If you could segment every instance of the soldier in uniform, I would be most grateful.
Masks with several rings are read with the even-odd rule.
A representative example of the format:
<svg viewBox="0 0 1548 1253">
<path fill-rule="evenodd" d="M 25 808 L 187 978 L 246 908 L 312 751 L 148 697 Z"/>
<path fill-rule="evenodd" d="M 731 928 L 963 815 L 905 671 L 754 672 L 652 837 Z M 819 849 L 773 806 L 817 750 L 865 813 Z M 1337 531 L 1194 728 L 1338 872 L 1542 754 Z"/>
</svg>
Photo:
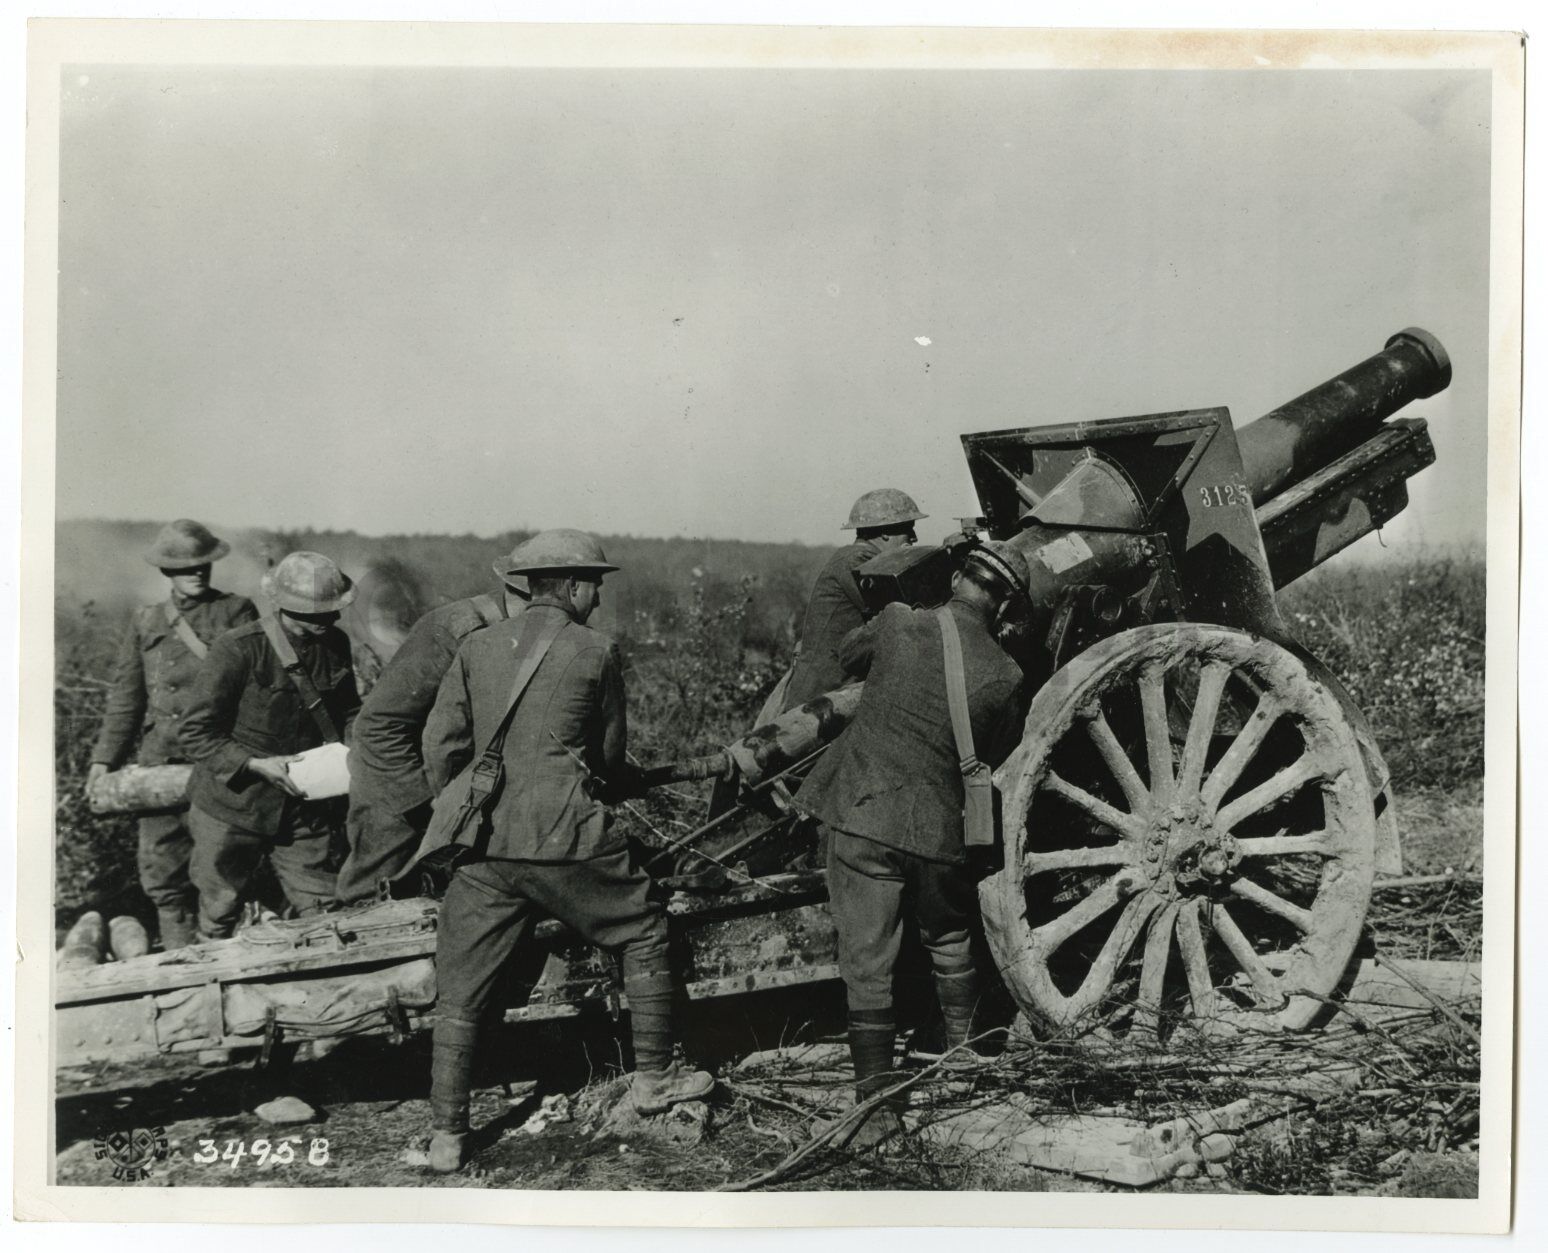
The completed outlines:
<svg viewBox="0 0 1548 1253">
<path fill-rule="evenodd" d="M 349 759 L 350 795 L 347 829 L 349 852 L 338 874 L 337 899 L 344 904 L 376 898 L 383 881 L 393 879 L 406 869 L 428 825 L 433 794 L 423 766 L 422 735 L 440 683 L 464 639 L 476 631 L 521 614 L 529 595 L 524 576 L 510 572 L 519 549 L 493 567 L 503 586 L 502 595 L 481 594 L 442 606 L 419 618 L 366 697 L 355 722 Z"/>
<path fill-rule="evenodd" d="M 102 776 L 124 764 L 139 737 L 138 764 L 150 766 L 186 761 L 179 742 L 179 729 L 187 708 L 195 677 L 212 642 L 227 630 L 253 620 L 258 614 L 249 599 L 215 590 L 210 583 L 211 564 L 229 552 L 229 545 L 196 521 L 180 518 L 162 528 L 144 559 L 161 570 L 171 584 L 168 600 L 138 609 L 121 647 L 102 725 L 94 746 L 87 781 L 88 793 Z M 145 815 L 138 822 L 137 864 L 141 886 L 156 908 L 162 948 L 168 952 L 193 942 L 195 893 L 187 872 L 192 843 L 184 814 Z"/>
<path fill-rule="evenodd" d="M 895 488 L 882 488 L 865 493 L 855 503 L 843 529 L 855 530 L 854 542 L 834 552 L 814 581 L 803 619 L 797 657 L 778 713 L 786 711 L 853 680 L 853 676 L 846 675 L 840 657 L 841 644 L 849 633 L 864 623 L 863 604 L 854 575 L 858 566 L 887 549 L 915 543 L 915 522 L 926 517 L 911 497 Z"/>
<path fill-rule="evenodd" d="M 1012 598 L 1026 595 L 1027 567 L 1018 551 L 993 543 L 975 550 L 953 579 L 953 595 L 944 610 L 924 611 L 893 603 L 847 638 L 840 653 L 847 670 L 867 677 L 855 718 L 807 778 L 794 804 L 824 824 L 830 835 L 828 886 L 847 998 L 849 1038 L 859 1101 L 889 1087 L 895 1034 L 893 979 L 907 907 L 929 952 L 949 1050 L 969 1041 L 978 985 L 969 935 L 977 894 L 965 847 L 963 766 L 948 704 L 943 613 L 956 625 L 974 753 L 991 768 L 1005 759 L 1016 744 L 1023 714 L 1021 670 L 997 643 L 996 626 Z M 853 1135 L 856 1146 L 878 1143 L 901 1130 L 899 1113 L 885 1103 Z"/>
<path fill-rule="evenodd" d="M 360 703 L 353 672 L 349 639 L 336 624 L 340 612 L 355 596 L 351 581 L 333 561 L 315 552 L 291 552 L 264 576 L 263 589 L 279 613 L 229 632 L 213 645 L 182 725 L 182 746 L 194 765 L 189 787 L 194 847 L 190 870 L 199 894 L 199 933 L 205 939 L 223 938 L 232 934 L 251 875 L 266 854 L 290 903 L 299 915 L 319 911 L 333 902 L 336 878 L 330 866 L 330 838 L 343 826 L 345 799 L 306 800 L 286 768 L 301 753 L 331 740 L 345 742 Z"/>
<path fill-rule="evenodd" d="M 441 1172 L 458 1170 L 464 1161 L 473 1056 L 478 1026 L 491 1001 L 501 971 L 542 913 L 557 918 L 589 941 L 621 956 L 636 1062 L 631 1098 L 642 1112 L 653 1113 L 709 1093 L 714 1079 L 672 1060 L 671 1012 L 674 983 L 668 963 L 665 912 L 620 835 L 613 833 L 602 800 L 627 790 L 625 691 L 615 642 L 584 625 L 599 601 L 603 574 L 615 570 L 592 535 L 562 528 L 537 535 L 516 551 L 507 573 L 527 576 L 532 600 L 522 616 L 475 633 L 464 641 L 442 683 L 425 730 L 425 768 L 437 794 L 485 756 L 495 756 L 504 774 L 481 816 L 479 859 L 456 870 L 440 910 L 437 945 L 438 1000 L 433 1042 L 431 1167 Z"/>
</svg>

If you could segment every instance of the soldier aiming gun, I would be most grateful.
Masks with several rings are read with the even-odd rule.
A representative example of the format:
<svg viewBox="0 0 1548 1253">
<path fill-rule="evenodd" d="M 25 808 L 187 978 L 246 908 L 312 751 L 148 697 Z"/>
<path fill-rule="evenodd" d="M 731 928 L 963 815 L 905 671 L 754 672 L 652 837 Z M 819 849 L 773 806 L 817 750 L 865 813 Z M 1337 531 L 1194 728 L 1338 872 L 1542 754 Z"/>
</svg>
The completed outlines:
<svg viewBox="0 0 1548 1253">
<path fill-rule="evenodd" d="M 885 550 L 915 543 L 915 522 L 926 517 L 911 497 L 895 488 L 882 488 L 865 493 L 855 503 L 843 528 L 856 531 L 854 542 L 835 551 L 815 578 L 803 618 L 798 654 L 779 707 L 770 714 L 782 713 L 853 680 L 843 667 L 839 652 L 847 635 L 865 622 L 865 607 L 854 576 L 856 568 Z"/>
</svg>

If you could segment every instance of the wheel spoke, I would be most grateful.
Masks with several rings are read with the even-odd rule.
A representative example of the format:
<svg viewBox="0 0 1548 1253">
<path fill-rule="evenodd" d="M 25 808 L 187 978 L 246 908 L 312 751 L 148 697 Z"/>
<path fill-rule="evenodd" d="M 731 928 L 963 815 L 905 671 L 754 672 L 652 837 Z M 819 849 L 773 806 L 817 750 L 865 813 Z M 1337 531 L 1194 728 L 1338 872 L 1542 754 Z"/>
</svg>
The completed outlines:
<svg viewBox="0 0 1548 1253">
<path fill-rule="evenodd" d="M 1044 956 L 1050 955 L 1085 927 L 1113 908 L 1131 887 L 1131 880 L 1121 872 L 1108 879 L 1082 900 L 1059 917 L 1031 931 L 1034 944 Z"/>
<path fill-rule="evenodd" d="M 1123 792 L 1132 812 L 1139 812 L 1149 801 L 1149 792 L 1112 729 L 1103 711 L 1099 707 L 1087 721 L 1087 731 Z"/>
<path fill-rule="evenodd" d="M 1310 911 L 1284 898 L 1251 880 L 1239 878 L 1232 881 L 1230 888 L 1233 894 L 1265 911 L 1291 922 L 1304 932 L 1312 930 L 1313 916 Z"/>
<path fill-rule="evenodd" d="M 1151 793 L 1160 804 L 1167 804 L 1175 793 L 1174 764 L 1170 728 L 1167 716 L 1163 670 L 1158 666 L 1148 666 L 1140 673 L 1139 686 L 1146 740 L 1148 770 Z"/>
<path fill-rule="evenodd" d="M 1028 852 L 1023 858 L 1023 870 L 1025 876 L 1052 871 L 1069 869 L 1115 867 L 1132 864 L 1133 858 L 1124 844 L 1095 847 L 1062 849 L 1043 852 Z"/>
<path fill-rule="evenodd" d="M 1201 668 L 1191 717 L 1183 753 L 1177 788 L 1186 796 L 1196 792 L 1202 778 L 1209 746 L 1217 720 L 1221 696 L 1232 669 L 1228 662 L 1212 661 Z"/>
<path fill-rule="evenodd" d="M 1284 997 L 1277 979 L 1265 966 L 1245 935 L 1223 906 L 1215 903 L 1210 910 L 1211 926 L 1242 970 L 1247 974 L 1265 1007 L 1274 1008 L 1282 1004 Z"/>
<path fill-rule="evenodd" d="M 1232 830 L 1241 821 L 1265 809 L 1292 793 L 1308 781 L 1323 776 L 1321 766 L 1307 753 L 1294 763 L 1220 809 L 1215 819 L 1215 828 L 1223 832 Z"/>
<path fill-rule="evenodd" d="M 1103 825 L 1121 834 L 1137 838 L 1143 831 L 1143 823 L 1136 817 L 1123 813 L 1080 787 L 1066 781 L 1055 772 L 1049 769 L 1043 780 L 1043 787 L 1085 811 Z"/>
<path fill-rule="evenodd" d="M 1176 916 L 1176 931 L 1179 951 L 1183 961 L 1194 1016 L 1201 1019 L 1213 1016 L 1214 992 L 1199 920 L 1199 901 L 1183 902 Z"/>
<path fill-rule="evenodd" d="M 1175 902 L 1164 907 L 1152 920 L 1143 953 L 1135 1028 L 1141 1035 L 1153 1038 L 1158 1034 L 1161 1002 L 1164 990 L 1165 976 L 1170 957 L 1172 936 L 1176 925 L 1179 907 Z"/>
<path fill-rule="evenodd" d="M 1260 837 L 1238 837 L 1237 842 L 1243 857 L 1257 857 L 1302 854 L 1312 854 L 1331 858 L 1337 851 L 1328 841 L 1327 831 L 1295 835 L 1283 834 Z"/>
<path fill-rule="evenodd" d="M 1126 904 L 1077 991 L 1072 1008 L 1081 1014 L 1096 1004 L 1111 986 L 1117 970 L 1136 942 L 1146 922 L 1163 901 L 1155 893 L 1145 892 L 1131 898 Z"/>
<path fill-rule="evenodd" d="M 1201 791 L 1201 798 L 1208 809 L 1216 808 L 1224 796 L 1236 782 L 1257 751 L 1283 711 L 1279 702 L 1266 693 L 1261 696 L 1253 713 L 1210 774 Z"/>
</svg>

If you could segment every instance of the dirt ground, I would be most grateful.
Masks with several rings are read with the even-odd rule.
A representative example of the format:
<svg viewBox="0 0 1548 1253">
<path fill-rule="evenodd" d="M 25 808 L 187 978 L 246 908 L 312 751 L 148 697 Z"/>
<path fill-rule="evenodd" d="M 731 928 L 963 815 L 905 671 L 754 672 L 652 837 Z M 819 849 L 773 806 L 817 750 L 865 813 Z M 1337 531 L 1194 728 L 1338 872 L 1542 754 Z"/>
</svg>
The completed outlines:
<svg viewBox="0 0 1548 1253">
<path fill-rule="evenodd" d="M 96 1157 L 95 1140 L 122 1126 L 162 1128 L 168 1154 L 137 1187 L 345 1186 L 699 1190 L 750 1177 L 777 1163 L 801 1142 L 798 1134 L 722 1089 L 708 1106 L 707 1128 L 688 1120 L 656 1120 L 648 1126 L 626 1116 L 621 1127 L 597 1126 L 582 1113 L 588 1091 L 611 1095 L 617 1086 L 600 1077 L 576 1090 L 552 1081 L 521 1078 L 538 1049 L 513 1037 L 507 1066 L 491 1066 L 473 1100 L 475 1163 L 454 1176 L 435 1176 L 422 1164 L 430 1111 L 423 1095 L 429 1068 L 428 1038 L 420 1037 L 396 1047 L 377 1039 L 348 1042 L 327 1057 L 277 1072 L 243 1066 L 211 1071 L 167 1060 L 135 1068 L 134 1077 L 108 1066 L 62 1074 L 58 1114 L 59 1184 L 112 1185 L 111 1162 Z M 906 1146 L 892 1156 L 855 1158 L 835 1150 L 779 1186 L 792 1189 L 943 1188 L 1108 1191 L 1099 1183 L 987 1161 L 948 1161 L 938 1152 Z M 299 1096 L 317 1111 L 311 1122 L 271 1127 L 252 1111 L 280 1095 Z M 564 1122 L 535 1119 L 547 1096 L 569 1106 Z M 290 1162 L 279 1161 L 273 1146 L 287 1137 L 294 1143 Z M 1220 1190 L 1213 1181 L 1192 1181 L 1194 1190 Z M 270 1146 L 266 1163 L 257 1158 L 260 1141 Z"/>
<path fill-rule="evenodd" d="M 129 1128 L 155 1129 L 166 1140 L 162 1154 L 136 1186 L 370 1186 L 700 1190 L 751 1178 L 782 1160 L 810 1134 L 813 1121 L 723 1086 L 697 1117 L 642 1122 L 605 1117 L 622 1063 L 615 1025 L 604 1019 L 506 1029 L 485 1049 L 474 1102 L 474 1164 L 450 1178 L 432 1175 L 422 1163 L 428 1124 L 429 1039 L 425 1034 L 395 1045 L 380 1037 L 345 1040 L 324 1057 L 256 1066 L 249 1057 L 215 1069 L 173 1056 L 137 1065 L 69 1068 L 57 1072 L 57 1177 L 59 1184 L 114 1185 L 111 1160 L 98 1141 Z M 1174 1190 L 1336 1192 L 1370 1195 L 1473 1195 L 1477 1185 L 1477 1160 L 1464 1141 L 1432 1152 L 1434 1117 L 1422 1127 L 1378 1104 L 1263 1128 L 1249 1137 L 1223 1177 L 1172 1182 Z M 826 1151 L 775 1185 L 782 1188 L 1114 1190 L 1107 1185 L 985 1158 L 978 1160 L 911 1142 L 888 1158 Z M 725 1076 L 743 1055 L 795 1040 L 842 1040 L 842 990 L 828 984 L 798 993 L 768 994 L 696 1007 L 682 1034 L 696 1059 Z M 1377 949 L 1414 956 L 1477 959 L 1476 922 L 1465 901 L 1449 888 L 1439 894 L 1379 893 L 1372 912 Z M 1400 798 L 1408 874 L 1478 873 L 1481 868 L 1481 795 L 1466 792 Z M 308 1121 L 273 1126 L 253 1111 L 282 1095 L 301 1098 L 314 1112 Z"/>
</svg>

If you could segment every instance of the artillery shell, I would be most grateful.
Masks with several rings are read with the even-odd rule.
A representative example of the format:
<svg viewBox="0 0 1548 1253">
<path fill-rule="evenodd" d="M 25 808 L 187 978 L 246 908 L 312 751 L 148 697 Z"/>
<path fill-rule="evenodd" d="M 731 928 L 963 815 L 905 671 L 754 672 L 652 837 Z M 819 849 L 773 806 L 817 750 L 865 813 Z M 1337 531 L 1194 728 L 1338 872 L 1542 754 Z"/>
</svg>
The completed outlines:
<svg viewBox="0 0 1548 1253">
<path fill-rule="evenodd" d="M 117 916 L 108 923 L 108 938 L 109 948 L 115 960 L 123 961 L 144 955 L 149 952 L 150 944 L 146 928 L 133 916 Z"/>
<path fill-rule="evenodd" d="M 104 957 L 105 929 L 102 915 L 96 911 L 88 911 L 80 917 L 67 934 L 57 957 L 57 967 L 61 970 L 83 969 L 101 964 Z"/>
<path fill-rule="evenodd" d="M 168 764 L 153 766 L 129 766 L 104 776 L 89 790 L 88 801 L 95 814 L 171 812 L 187 807 L 186 790 L 192 767 L 185 764 Z"/>
</svg>

